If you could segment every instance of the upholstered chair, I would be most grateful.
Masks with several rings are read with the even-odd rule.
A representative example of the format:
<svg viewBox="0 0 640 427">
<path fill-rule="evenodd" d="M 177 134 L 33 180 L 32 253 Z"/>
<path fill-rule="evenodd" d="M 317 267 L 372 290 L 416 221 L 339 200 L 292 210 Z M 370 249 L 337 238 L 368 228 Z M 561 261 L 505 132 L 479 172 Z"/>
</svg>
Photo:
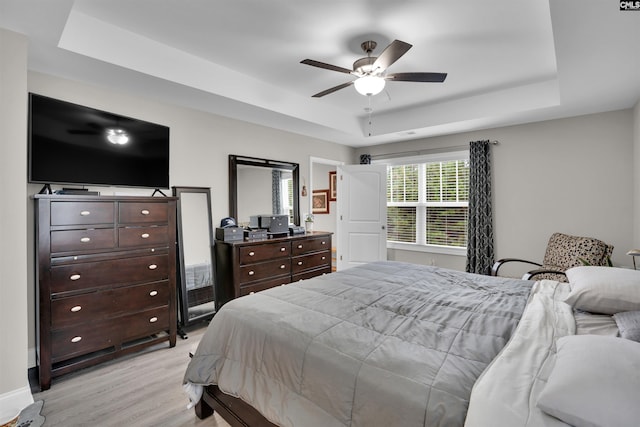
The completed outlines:
<svg viewBox="0 0 640 427">
<path fill-rule="evenodd" d="M 547 279 L 567 282 L 566 276 L 564 272 L 571 267 L 586 265 L 601 266 L 610 265 L 610 258 L 614 247 L 596 238 L 573 236 L 561 233 L 553 233 L 550 237 L 542 263 L 515 258 L 506 258 L 496 261 L 492 268 L 492 275 L 496 277 L 501 266 L 509 262 L 527 263 L 539 267 L 525 273 L 522 278 L 526 280 L 538 280 Z"/>
</svg>

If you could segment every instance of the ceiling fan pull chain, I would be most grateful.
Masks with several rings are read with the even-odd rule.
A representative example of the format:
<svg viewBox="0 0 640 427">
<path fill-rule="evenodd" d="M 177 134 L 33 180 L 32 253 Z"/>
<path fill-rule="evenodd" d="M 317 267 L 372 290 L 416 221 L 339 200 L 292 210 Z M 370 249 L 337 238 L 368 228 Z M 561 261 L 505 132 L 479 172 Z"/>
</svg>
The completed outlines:
<svg viewBox="0 0 640 427">
<path fill-rule="evenodd" d="M 368 100 L 368 108 L 366 109 L 368 112 L 368 116 L 369 122 L 368 120 L 369 129 L 368 136 L 371 136 L 371 132 L 372 122 L 371 118 L 372 116 L 372 112 L 371 101 L 372 95 L 369 95 L 367 96 Z"/>
</svg>

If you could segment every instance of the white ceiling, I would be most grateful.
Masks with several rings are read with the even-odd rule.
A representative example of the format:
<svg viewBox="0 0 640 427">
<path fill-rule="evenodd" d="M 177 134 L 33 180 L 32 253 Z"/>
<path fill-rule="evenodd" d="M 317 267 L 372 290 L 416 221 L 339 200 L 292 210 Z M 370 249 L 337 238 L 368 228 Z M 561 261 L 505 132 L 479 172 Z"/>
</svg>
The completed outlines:
<svg viewBox="0 0 640 427">
<path fill-rule="evenodd" d="M 640 97 L 640 11 L 620 11 L 618 2 L 611 0 L 538 0 L 525 2 L 509 0 L 393 0 L 234 0 L 0 0 L 0 26 L 29 36 L 29 69 L 104 86 L 151 98 L 356 147 L 633 107 Z M 373 97 L 360 96 L 352 86 L 321 98 L 310 97 L 320 91 L 354 79 L 354 76 L 299 64 L 305 57 L 346 68 L 363 55 L 359 44 L 370 39 L 379 43 L 374 56 L 396 38 L 414 46 L 390 68 L 389 72 L 433 71 L 449 73 L 444 83 L 388 82 L 385 91 Z"/>
</svg>

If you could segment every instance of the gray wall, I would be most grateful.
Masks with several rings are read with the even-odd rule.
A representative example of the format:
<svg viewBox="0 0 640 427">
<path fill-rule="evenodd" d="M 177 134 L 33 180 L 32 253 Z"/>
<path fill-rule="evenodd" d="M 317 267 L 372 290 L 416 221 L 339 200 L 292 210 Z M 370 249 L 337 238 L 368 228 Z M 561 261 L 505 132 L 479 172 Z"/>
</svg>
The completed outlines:
<svg viewBox="0 0 640 427">
<path fill-rule="evenodd" d="M 15 33 L 0 29 L 0 130 L 0 184 L 4 192 L 0 200 L 0 411 L 10 408 L 20 409 L 32 402 L 27 376 L 27 340 L 28 334 L 27 311 L 28 304 L 32 305 L 33 293 L 29 293 L 27 257 L 27 196 L 26 179 L 27 99 L 26 95 L 27 79 L 27 39 Z"/>
<path fill-rule="evenodd" d="M 327 231 L 335 233 L 336 231 L 337 211 L 336 213 L 337 206 L 336 201 L 329 201 L 329 214 L 314 214 L 314 230 L 319 231 Z M 313 167 L 313 190 L 324 190 L 329 189 L 329 171 L 335 171 L 337 166 L 324 164 L 315 163 Z M 334 247 L 337 239 L 333 238 L 333 243 Z M 309 209 L 304 209 L 305 213 Z"/>
<path fill-rule="evenodd" d="M 634 204 L 633 211 L 633 248 L 640 249 L 640 100 L 638 100 L 633 111 L 633 118 L 634 122 L 633 127 L 633 158 L 634 170 L 632 180 L 634 185 L 633 190 L 633 200 Z"/>
<path fill-rule="evenodd" d="M 634 144 L 634 127 L 636 131 L 635 145 L 640 146 L 638 139 L 638 107 L 634 116 L 632 109 L 438 137 L 359 149 L 356 154 L 369 153 L 374 155 L 466 145 L 470 141 L 483 139 L 498 140 L 499 144 L 493 147 L 493 186 L 496 257 L 516 257 L 541 261 L 550 234 L 556 231 L 599 238 L 615 246 L 613 257 L 614 263 L 627 266 L 631 265 L 631 258 L 625 254 L 633 246 Z M 465 257 L 389 249 L 390 259 L 464 269 Z"/>
</svg>

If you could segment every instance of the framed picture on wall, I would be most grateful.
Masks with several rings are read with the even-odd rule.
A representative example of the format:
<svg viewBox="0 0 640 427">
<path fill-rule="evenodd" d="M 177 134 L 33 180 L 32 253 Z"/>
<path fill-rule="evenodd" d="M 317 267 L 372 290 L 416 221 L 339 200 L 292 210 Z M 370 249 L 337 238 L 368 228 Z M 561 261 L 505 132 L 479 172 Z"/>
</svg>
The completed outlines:
<svg viewBox="0 0 640 427">
<path fill-rule="evenodd" d="M 336 171 L 329 171 L 329 200 L 332 201 L 336 201 L 337 193 L 337 175 Z"/>
<path fill-rule="evenodd" d="M 328 188 L 323 190 L 313 190 L 312 199 L 312 212 L 315 214 L 329 214 L 329 192 Z"/>
</svg>

